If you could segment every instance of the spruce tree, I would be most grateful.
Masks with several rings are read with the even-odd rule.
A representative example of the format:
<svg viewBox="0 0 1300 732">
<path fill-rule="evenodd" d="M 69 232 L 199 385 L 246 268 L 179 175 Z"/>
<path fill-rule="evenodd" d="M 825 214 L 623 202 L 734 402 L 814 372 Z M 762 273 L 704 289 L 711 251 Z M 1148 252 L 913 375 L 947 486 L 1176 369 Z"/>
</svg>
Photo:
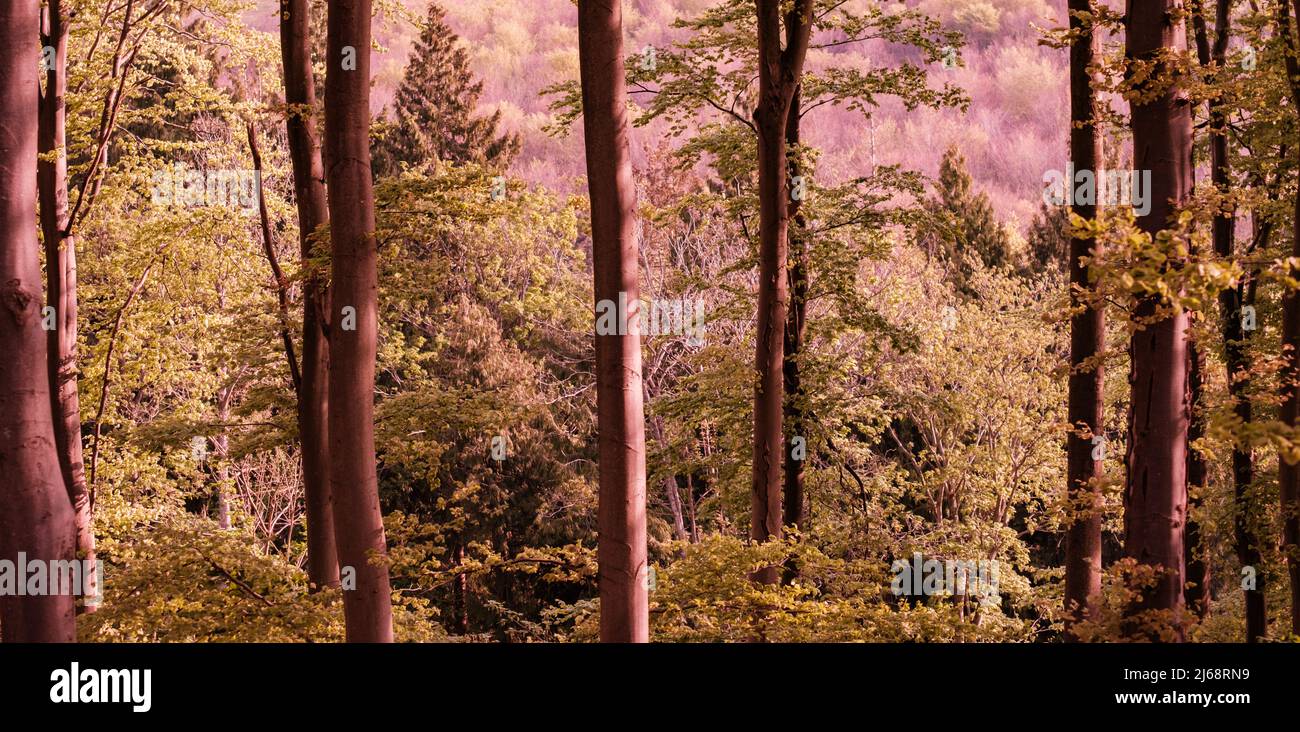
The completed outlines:
<svg viewBox="0 0 1300 732">
<path fill-rule="evenodd" d="M 975 190 L 963 155 L 955 148 L 950 148 L 944 153 L 936 186 L 937 196 L 926 203 L 925 207 L 929 223 L 923 232 L 929 251 L 944 262 L 955 285 L 963 292 L 971 271 L 966 259 L 968 254 L 973 254 L 987 267 L 999 268 L 1008 265 L 1011 259 L 1010 240 L 1005 227 L 997 221 L 987 194 Z"/>
<path fill-rule="evenodd" d="M 458 163 L 471 162 L 505 169 L 519 150 L 520 140 L 516 135 L 498 135 L 499 111 L 485 118 L 473 115 L 483 86 L 470 70 L 468 55 L 446 22 L 444 10 L 436 3 L 430 5 L 427 19 L 397 92 L 387 128 L 374 145 L 374 170 L 379 176 L 398 172 L 401 162 L 417 168 L 434 159 Z"/>
</svg>

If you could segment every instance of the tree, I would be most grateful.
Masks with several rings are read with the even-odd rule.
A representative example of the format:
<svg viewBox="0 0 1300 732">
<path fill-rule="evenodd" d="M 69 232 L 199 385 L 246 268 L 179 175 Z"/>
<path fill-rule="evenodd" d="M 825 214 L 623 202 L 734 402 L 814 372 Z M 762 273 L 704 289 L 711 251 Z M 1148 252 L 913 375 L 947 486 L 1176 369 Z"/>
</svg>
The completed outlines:
<svg viewBox="0 0 1300 732">
<path fill-rule="evenodd" d="M 1246 426 L 1254 420 L 1250 395 L 1250 357 L 1246 347 L 1249 331 L 1243 328 L 1243 308 L 1249 283 L 1244 280 L 1220 291 L 1218 298 L 1227 386 L 1235 416 Z M 1254 482 L 1254 453 L 1244 440 L 1233 443 L 1231 462 L 1234 507 L 1233 520 L 1235 554 L 1243 567 L 1259 567 L 1261 563 L 1260 541 L 1251 518 L 1251 487 Z M 1211 181 L 1220 195 L 1227 195 L 1231 184 L 1231 172 L 1228 159 L 1228 134 L 1226 101 L 1213 97 L 1209 102 L 1211 161 Z M 1202 65 L 1212 64 L 1215 69 L 1221 71 L 1227 68 L 1227 52 L 1232 33 L 1230 0 L 1216 0 L 1215 5 L 1214 40 L 1211 47 L 1207 34 L 1204 12 L 1198 14 L 1197 37 L 1198 55 Z M 1248 642 L 1256 642 L 1267 633 L 1266 601 L 1260 577 L 1255 586 L 1243 588 L 1246 608 L 1246 636 Z M 1236 217 L 1235 208 L 1221 209 L 1212 222 L 1213 251 L 1220 257 L 1230 258 L 1236 255 L 1235 235 Z"/>
<path fill-rule="evenodd" d="M 456 35 L 445 22 L 443 9 L 436 3 L 431 3 L 424 26 L 396 94 L 392 126 L 376 146 L 374 163 L 377 175 L 396 173 L 403 162 L 418 166 L 434 159 L 458 163 L 475 162 L 504 170 L 519 151 L 520 141 L 517 135 L 499 135 L 497 130 L 501 115 L 499 111 L 487 117 L 474 116 L 483 84 L 476 80 L 469 66 L 468 55 Z"/>
<path fill-rule="evenodd" d="M 1070 511 L 1074 514 L 1067 524 L 1065 571 L 1065 600 L 1067 616 L 1087 616 L 1092 598 L 1101 590 L 1102 461 L 1096 447 L 1104 444 L 1103 385 L 1104 313 L 1090 284 L 1089 269 L 1083 258 L 1093 256 L 1096 238 L 1071 237 L 1069 251 L 1071 322 L 1070 370 L 1068 391 L 1067 484 Z M 1071 113 L 1070 152 L 1074 170 L 1096 171 L 1102 155 L 1096 126 L 1097 110 L 1091 70 L 1097 45 L 1093 30 L 1091 0 L 1070 0 L 1070 30 L 1075 33 L 1070 48 L 1070 79 Z M 1071 201 L 1071 214 L 1087 221 L 1098 216 L 1094 202 Z"/>
<path fill-rule="evenodd" d="M 644 423 L 639 324 L 635 311 L 640 301 L 635 195 L 627 132 L 628 125 L 623 60 L 621 2 L 583 0 L 579 4 L 579 49 L 588 181 L 591 202 L 594 284 L 597 312 L 611 303 L 628 302 L 628 318 L 624 328 L 605 333 L 597 324 L 596 337 L 599 468 L 598 548 L 601 640 L 605 642 L 647 642 L 649 636 Z"/>
<path fill-rule="evenodd" d="M 332 252 L 328 398 L 328 423 L 331 491 L 333 498 L 336 542 L 343 583 L 347 637 L 350 642 L 391 642 L 393 638 L 391 594 L 384 527 L 379 500 L 374 443 L 374 399 L 377 334 L 377 246 L 369 142 L 369 108 L 371 25 L 371 0 L 330 0 L 327 24 L 327 62 L 325 112 L 325 159 L 330 161 L 327 173 Z M 355 578 L 355 590 L 349 586 L 348 579 Z"/>
<path fill-rule="evenodd" d="M 1135 329 L 1130 338 L 1130 405 L 1124 501 L 1125 513 L 1125 555 L 1160 572 L 1156 585 L 1133 610 L 1167 611 L 1171 622 L 1180 624 L 1183 605 L 1184 537 L 1187 503 L 1186 477 L 1189 417 L 1187 398 L 1187 313 L 1177 304 L 1155 293 L 1140 296 L 1133 315 Z M 1133 88 L 1129 93 L 1135 170 L 1151 170 L 1150 210 L 1136 220 L 1139 228 L 1158 247 L 1166 247 L 1165 272 L 1182 264 L 1166 230 L 1192 190 L 1191 105 L 1181 96 L 1174 59 L 1180 26 L 1172 20 L 1179 6 L 1172 0 L 1129 4 L 1126 20 L 1126 59 Z"/>
<path fill-rule="evenodd" d="M 0 366 L 0 474 L 0 558 L 15 563 L 23 553 L 28 561 L 67 562 L 76 556 L 74 516 L 59 461 L 52 416 L 46 338 L 42 328 L 41 285 L 36 236 L 32 219 L 37 207 L 33 182 L 37 176 L 39 47 L 34 42 L 40 32 L 40 8 L 37 0 L 17 0 L 0 5 L 0 43 L 11 52 L 7 63 L 0 65 L 0 349 L 5 355 Z M 75 640 L 74 599 L 66 587 L 41 595 L 0 594 L 0 632 L 6 642 L 71 642 Z"/>
<path fill-rule="evenodd" d="M 786 442 L 784 456 L 783 520 L 785 525 L 797 531 L 802 523 L 804 498 L 804 473 L 807 433 L 804 387 L 802 381 L 800 360 L 807 332 L 807 308 L 809 292 L 809 261 L 807 223 L 801 211 L 801 196 L 789 196 L 787 204 L 787 217 L 790 223 L 789 236 L 793 256 L 789 266 L 789 305 L 784 334 L 783 379 L 785 432 L 792 438 Z M 801 109 L 800 90 L 796 88 L 791 102 L 786 129 L 786 144 L 790 158 L 791 180 L 799 180 L 802 168 L 799 157 Z M 797 446 L 794 438 L 804 441 L 802 449 Z"/>
<path fill-rule="evenodd" d="M 754 436 L 752 455 L 751 540 L 762 542 L 782 537 L 782 467 L 784 363 L 784 347 L 789 289 L 787 265 L 789 211 L 788 206 L 786 125 L 794 95 L 798 88 L 810 38 L 812 19 L 812 0 L 796 0 L 783 17 L 779 0 L 757 0 L 758 65 L 759 91 L 753 118 L 758 143 L 759 249 L 759 272 L 755 359 Z M 777 582 L 777 567 L 767 567 L 756 573 L 756 579 L 769 584 Z M 782 27 L 786 40 L 782 48 Z"/>
<path fill-rule="evenodd" d="M 1247 367 L 1241 319 L 1242 282 L 1221 289 L 1218 294 L 1227 388 L 1234 412 L 1244 425 L 1251 421 L 1251 404 L 1243 390 Z M 1231 0 L 1215 0 L 1214 42 L 1211 46 L 1206 19 L 1206 3 L 1198 2 L 1192 19 L 1198 63 L 1210 74 L 1220 73 L 1227 65 L 1227 51 L 1231 33 Z M 1243 444 L 1234 441 L 1232 452 L 1232 470 L 1234 493 L 1234 542 L 1239 561 L 1245 566 L 1258 565 L 1245 499 L 1253 474 L 1253 456 Z M 1227 104 L 1223 97 L 1215 95 L 1208 100 L 1211 181 L 1215 194 L 1229 201 L 1230 177 L 1228 154 Z M 1203 616 L 1209 613 L 1211 602 L 1209 567 L 1200 524 L 1189 517 L 1185 551 L 1188 567 L 1187 603 Z M 1188 438 L 1194 442 L 1204 433 L 1204 403 L 1201 397 L 1202 365 L 1205 358 L 1204 350 L 1194 344 L 1194 352 L 1190 360 L 1189 383 L 1194 385 L 1191 404 L 1194 411 Z M 1212 223 L 1212 243 L 1215 254 L 1229 261 L 1234 255 L 1235 204 L 1225 208 L 1220 204 Z M 1262 593 L 1257 589 L 1245 589 L 1247 642 L 1255 642 L 1265 631 L 1266 620 Z M 1197 450 L 1189 451 L 1189 504 L 1194 514 L 1204 500 L 1199 494 L 1205 490 L 1206 462 Z"/>
<path fill-rule="evenodd" d="M 305 272 L 302 289 L 303 320 L 301 377 L 296 385 L 298 427 L 306 501 L 309 579 L 318 587 L 339 585 L 339 575 L 329 475 L 328 424 L 328 346 L 324 326 L 329 297 L 322 274 L 312 268 L 314 248 L 329 217 L 321 152 L 315 121 L 316 107 L 315 83 L 311 58 L 311 21 L 309 0 L 285 0 L 282 6 L 280 33 L 285 93 L 287 135 L 293 167 L 294 188 L 298 219 L 301 255 Z"/>
<path fill-rule="evenodd" d="M 943 155 L 936 187 L 937 196 L 926 203 L 926 212 L 929 217 L 922 232 L 932 248 L 936 242 L 939 250 L 933 252 L 948 268 L 949 277 L 960 290 L 966 291 L 972 265 L 966 258 L 973 257 L 985 267 L 1001 267 L 1010 263 L 1010 241 L 1005 227 L 996 220 L 992 205 L 986 193 L 976 191 L 963 154 L 955 147 L 950 147 Z"/>
<path fill-rule="evenodd" d="M 47 358 L 56 449 L 74 516 L 78 556 L 92 564 L 95 560 L 95 538 L 91 523 L 91 505 L 84 464 L 78 380 L 78 360 L 77 348 L 78 314 L 76 243 L 68 213 L 68 190 L 66 138 L 67 52 L 69 15 L 61 0 L 51 0 L 44 15 L 43 46 L 55 50 L 46 70 L 46 84 L 40 100 L 38 183 L 41 228 L 46 260 L 48 301 L 54 309 L 54 327 L 48 331 Z M 93 572 L 88 577 L 87 596 L 95 596 L 97 577 Z M 79 611 L 92 612 L 97 608 L 94 604 L 79 605 Z"/>
</svg>

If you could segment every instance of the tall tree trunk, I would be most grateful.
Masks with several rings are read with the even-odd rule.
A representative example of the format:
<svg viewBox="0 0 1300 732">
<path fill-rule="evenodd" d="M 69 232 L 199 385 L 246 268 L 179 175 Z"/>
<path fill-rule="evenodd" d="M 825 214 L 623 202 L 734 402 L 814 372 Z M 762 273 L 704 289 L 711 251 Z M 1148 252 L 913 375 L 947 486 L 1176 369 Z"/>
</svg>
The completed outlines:
<svg viewBox="0 0 1300 732">
<path fill-rule="evenodd" d="M 635 229 L 635 192 L 629 150 L 620 1 L 580 0 L 578 22 L 584 134 L 591 210 L 595 302 L 618 302 L 624 296 L 628 305 L 628 327 L 596 336 L 599 472 L 598 547 L 601 641 L 606 642 L 645 642 L 649 641 L 644 418 L 639 324 L 634 309 L 639 307 L 638 256 L 639 245 Z"/>
<path fill-rule="evenodd" d="M 302 279 L 303 337 L 297 412 L 306 508 L 309 580 L 315 588 L 340 585 L 329 474 L 328 425 L 328 384 L 329 362 L 323 315 L 330 298 L 321 277 L 309 265 L 313 255 L 313 234 L 329 220 L 324 171 L 315 120 L 316 96 L 311 57 L 312 40 L 311 33 L 310 0 L 282 0 L 280 30 L 285 92 L 287 136 L 292 164 L 302 263 L 308 274 Z"/>
<path fill-rule="evenodd" d="M 1141 328 L 1130 337 L 1130 404 L 1125 502 L 1125 555 L 1159 571 L 1158 581 L 1137 609 L 1168 610 L 1177 626 L 1182 623 L 1184 567 L 1184 535 L 1187 491 L 1186 470 L 1189 406 L 1187 402 L 1187 313 L 1174 309 L 1155 295 L 1140 298 L 1133 317 Z M 1175 0 L 1129 1 L 1126 16 L 1126 54 L 1130 62 L 1155 63 L 1153 89 L 1138 88 L 1152 98 L 1130 102 L 1135 169 L 1151 171 L 1150 211 L 1137 219 L 1139 228 L 1154 238 L 1163 230 L 1191 191 L 1191 105 L 1171 75 L 1177 72 L 1160 57 L 1178 49 L 1182 26 L 1172 18 L 1181 5 Z M 1170 268 L 1183 265 L 1171 257 Z"/>
<path fill-rule="evenodd" d="M 1282 549 L 1287 562 L 1291 600 L 1291 629 L 1293 634 L 1300 634 L 1300 466 L 1279 459 L 1279 476 L 1283 534 Z M 1283 295 L 1283 319 L 1282 350 L 1284 365 L 1282 370 L 1283 400 L 1281 407 L 1281 419 L 1286 426 L 1294 428 L 1300 420 L 1300 317 L 1300 294 L 1288 287 Z M 1279 2 L 1279 32 L 1287 46 L 1286 61 L 1287 74 L 1291 84 L 1293 103 L 1300 104 L 1300 63 L 1296 56 L 1297 48 L 1291 29 L 1291 10 L 1285 0 Z M 1300 186 L 1295 195 L 1292 235 L 1292 257 L 1300 257 Z M 1300 17 L 1300 2 L 1295 2 L 1298 17 Z"/>
<path fill-rule="evenodd" d="M 809 256 L 805 222 L 800 209 L 802 200 L 789 196 L 787 217 L 792 224 L 788 231 L 793 256 L 789 264 L 789 305 L 784 334 L 783 381 L 786 429 L 791 437 L 801 437 L 805 442 L 801 455 L 796 453 L 791 443 L 787 442 L 784 453 L 784 476 L 783 517 L 785 526 L 798 530 L 803 522 L 804 492 L 804 469 L 807 453 L 807 429 L 800 359 L 803 349 L 806 330 L 806 313 L 809 284 Z M 797 87 L 790 103 L 786 129 L 787 154 L 794 153 L 800 142 L 800 93 Z M 790 161 L 791 178 L 801 175 L 802 169 L 797 158 Z"/>
<path fill-rule="evenodd" d="M 756 340 L 756 367 L 751 498 L 751 539 L 760 543 L 782 536 L 782 434 L 785 334 L 789 288 L 787 268 L 788 233 L 786 127 L 791 103 L 799 82 L 811 32 L 812 0 L 795 0 L 784 20 L 786 43 L 782 49 L 782 3 L 778 0 L 756 0 L 759 65 L 759 98 L 753 117 L 757 136 L 760 215 L 759 271 Z M 777 566 L 760 569 L 753 577 L 758 581 L 774 585 L 777 581 Z"/>
<path fill-rule="evenodd" d="M 37 0 L 11 0 L 0 4 L 0 44 L 9 56 L 0 67 L 0 354 L 0 455 L 0 559 L 18 563 L 20 553 L 30 562 L 71 561 L 76 553 L 75 519 L 62 474 L 55 439 L 47 361 L 47 343 L 42 327 L 42 290 L 37 240 L 33 219 L 36 207 L 38 124 L 38 44 L 41 10 Z M 74 598 L 67 591 L 41 595 L 0 595 L 0 639 L 8 642 L 71 642 L 75 640 Z"/>
<path fill-rule="evenodd" d="M 1070 376 L 1068 382 L 1068 416 L 1071 427 L 1067 437 L 1067 489 L 1073 516 L 1066 533 L 1065 608 L 1069 620 L 1091 616 L 1093 598 L 1101 591 L 1102 460 L 1094 459 L 1093 436 L 1104 438 L 1104 369 L 1100 358 L 1104 350 L 1104 313 L 1093 298 L 1088 269 L 1080 259 L 1092 256 L 1095 239 L 1070 238 L 1070 298 L 1074 313 L 1071 320 Z M 1092 25 L 1071 14 L 1069 26 L 1079 32 L 1070 50 L 1071 131 L 1070 136 L 1071 159 L 1076 170 L 1096 171 L 1101 158 L 1099 137 L 1094 122 L 1096 115 L 1094 80 L 1088 68 L 1093 62 L 1097 45 Z M 1097 206 L 1073 200 L 1071 212 L 1087 220 L 1095 219 Z M 1092 12 L 1092 0 L 1070 0 L 1068 7 L 1071 12 Z"/>
<path fill-rule="evenodd" d="M 1246 346 L 1249 333 L 1242 325 L 1242 311 L 1247 283 L 1243 281 L 1218 293 L 1227 386 L 1235 417 L 1245 426 L 1253 421 L 1250 397 L 1249 356 Z M 1253 451 L 1247 443 L 1234 444 L 1231 458 L 1234 495 L 1234 550 L 1243 567 L 1260 568 L 1261 555 L 1253 497 L 1251 493 L 1254 471 Z M 1229 194 L 1231 185 L 1228 161 L 1227 112 L 1221 99 L 1211 98 L 1208 103 L 1212 184 L 1221 195 Z M 1213 65 L 1219 70 L 1226 69 L 1228 45 L 1231 37 L 1230 0 L 1217 0 L 1215 7 L 1215 36 L 1211 47 L 1203 13 L 1198 15 L 1196 25 L 1198 57 L 1203 66 Z M 1256 574 L 1254 587 L 1244 587 L 1247 642 L 1256 642 L 1266 634 L 1267 619 L 1262 575 Z M 1235 209 L 1221 206 L 1212 224 L 1213 247 L 1217 256 L 1227 260 L 1235 257 Z"/>
<path fill-rule="evenodd" d="M 47 358 L 55 440 L 61 470 L 74 513 L 78 556 L 95 566 L 95 540 L 92 528 L 92 510 L 85 472 L 78 387 L 77 324 L 78 314 L 76 249 L 68 214 L 66 139 L 66 110 L 68 18 L 60 0 L 50 0 L 45 15 L 43 45 L 55 49 L 53 62 L 46 70 L 46 89 L 41 97 L 38 147 L 42 156 L 54 153 L 54 159 L 38 161 L 38 184 L 41 223 L 46 259 L 48 302 L 54 309 L 54 328 L 47 333 Z M 93 572 L 86 577 L 86 597 L 97 596 L 97 574 Z M 78 612 L 95 612 L 95 604 L 78 604 Z"/>
<path fill-rule="evenodd" d="M 1229 395 L 1236 415 L 1247 425 L 1251 406 L 1238 379 L 1244 365 L 1242 345 L 1242 302 L 1238 285 L 1218 293 Z M 1212 72 L 1225 68 L 1230 32 L 1230 0 L 1217 0 L 1214 22 L 1214 45 L 1210 47 L 1209 32 L 1206 28 L 1204 5 L 1198 3 L 1192 18 L 1192 25 L 1196 32 L 1196 55 L 1201 65 Z M 1195 608 L 1203 618 L 1210 612 L 1209 566 L 1201 542 L 1200 527 L 1188 516 L 1187 527 L 1187 605 Z M 1227 122 L 1221 99 L 1209 99 L 1210 182 L 1222 196 L 1229 192 L 1229 170 L 1227 166 Z M 1243 499 L 1249 480 L 1251 455 L 1238 444 L 1232 447 L 1232 482 L 1238 510 L 1235 528 L 1238 555 L 1242 557 Z M 1193 443 L 1204 434 L 1204 420 L 1199 397 L 1201 374 L 1205 359 L 1204 352 L 1197 348 L 1192 359 L 1192 420 L 1190 438 Z M 1235 213 L 1221 208 L 1214 220 L 1212 229 L 1214 252 L 1225 259 L 1231 259 Z M 1200 502 L 1199 492 L 1205 485 L 1205 463 L 1199 452 L 1189 451 L 1187 468 L 1188 500 L 1193 511 Z M 1247 606 L 1247 639 L 1252 642 L 1257 638 L 1252 632 L 1253 618 L 1258 599 L 1248 592 L 1245 602 Z"/>
<path fill-rule="evenodd" d="M 336 545 L 343 579 L 346 635 L 349 642 L 391 642 L 393 638 L 391 592 L 386 556 L 386 542 L 378 491 L 373 420 L 377 334 L 377 248 L 369 142 L 369 106 L 371 27 L 371 0 L 330 0 L 328 7 L 325 142 L 331 163 L 328 174 L 332 253 L 332 275 L 328 427 L 331 490 L 333 498 Z M 350 587 L 349 571 L 356 587 Z"/>
</svg>

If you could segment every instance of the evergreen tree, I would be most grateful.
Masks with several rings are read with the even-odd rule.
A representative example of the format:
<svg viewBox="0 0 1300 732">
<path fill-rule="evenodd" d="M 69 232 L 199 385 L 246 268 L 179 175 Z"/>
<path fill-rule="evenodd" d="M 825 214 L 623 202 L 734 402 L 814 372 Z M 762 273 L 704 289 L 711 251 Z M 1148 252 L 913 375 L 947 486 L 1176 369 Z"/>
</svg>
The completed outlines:
<svg viewBox="0 0 1300 732">
<path fill-rule="evenodd" d="M 985 267 L 1001 267 L 1011 263 L 1010 239 L 1004 226 L 995 219 L 992 205 L 984 191 L 976 192 L 963 155 L 953 146 L 944 153 L 937 183 L 937 196 L 924 205 L 929 217 L 921 233 L 928 251 L 945 263 L 955 284 L 962 290 L 971 272 L 967 255 L 976 256 Z"/>
<path fill-rule="evenodd" d="M 374 170 L 379 175 L 396 173 L 403 162 L 417 167 L 435 158 L 456 163 L 473 162 L 502 168 L 507 167 L 520 148 L 518 135 L 498 135 L 499 111 L 488 117 L 473 116 L 483 86 L 469 68 L 468 54 L 458 43 L 459 39 L 446 23 L 442 7 L 431 3 L 426 22 L 398 90 L 387 129 L 374 146 Z"/>
</svg>

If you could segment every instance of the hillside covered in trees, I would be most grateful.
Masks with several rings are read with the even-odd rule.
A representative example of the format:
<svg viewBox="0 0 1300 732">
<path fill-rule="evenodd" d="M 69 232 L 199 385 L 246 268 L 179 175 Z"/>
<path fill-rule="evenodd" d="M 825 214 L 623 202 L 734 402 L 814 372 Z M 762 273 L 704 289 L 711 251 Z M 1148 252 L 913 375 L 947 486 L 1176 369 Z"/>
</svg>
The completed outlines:
<svg viewBox="0 0 1300 732">
<path fill-rule="evenodd" d="M 0 152 L 0 630 L 3 641 L 162 642 L 1296 642 L 1300 628 L 1300 4 L 1218 0 L 656 0 L 445 3 L 405 0 L 5 0 L 0 9 Z"/>
</svg>

